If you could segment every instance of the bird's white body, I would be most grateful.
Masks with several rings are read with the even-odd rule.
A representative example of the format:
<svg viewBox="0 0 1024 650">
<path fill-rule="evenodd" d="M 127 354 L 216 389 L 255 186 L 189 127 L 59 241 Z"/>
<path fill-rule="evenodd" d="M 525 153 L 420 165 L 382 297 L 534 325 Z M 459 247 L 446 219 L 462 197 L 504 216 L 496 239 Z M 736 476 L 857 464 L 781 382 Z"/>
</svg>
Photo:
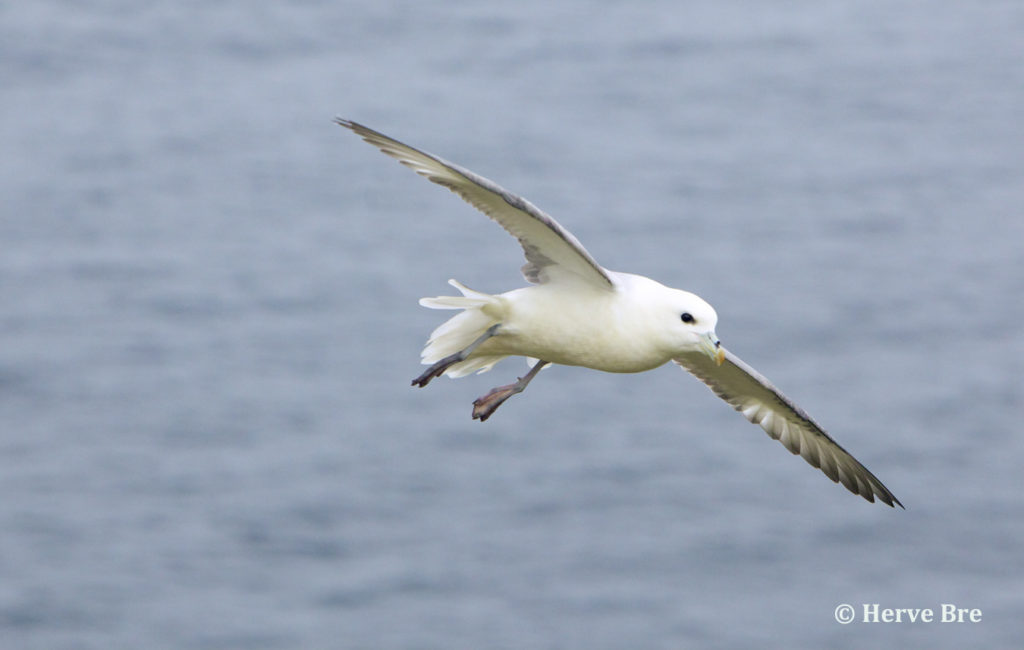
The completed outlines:
<svg viewBox="0 0 1024 650">
<path fill-rule="evenodd" d="M 580 366 L 608 372 L 631 373 L 649 370 L 668 363 L 689 343 L 699 348 L 700 337 L 679 324 L 679 314 L 687 310 L 712 333 L 718 317 L 711 306 L 694 294 L 670 288 L 643 276 L 609 271 L 617 286 L 612 291 L 582 282 L 550 283 L 521 288 L 497 295 L 480 294 L 452 281 L 463 293 L 463 297 L 425 298 L 420 303 L 431 308 L 458 308 L 465 309 L 433 332 L 421 359 L 427 364 L 434 363 L 468 346 L 492 326 L 500 323 L 500 334 L 483 342 L 468 359 L 450 367 L 445 373 L 457 378 L 475 371 L 486 371 L 506 356 L 522 356 L 564 365 Z"/>
<path fill-rule="evenodd" d="M 474 402 L 473 417 L 485 421 L 507 398 L 522 391 L 544 365 L 554 363 L 620 373 L 642 372 L 673 361 L 700 379 L 718 396 L 781 443 L 851 491 L 873 502 L 876 496 L 889 506 L 900 503 L 875 476 L 837 443 L 813 419 L 746 363 L 721 346 L 715 333 L 717 314 L 707 302 L 692 293 L 670 288 L 643 276 L 610 271 L 599 265 L 576 238 L 559 223 L 521 197 L 464 168 L 404 144 L 364 126 L 339 118 L 337 122 L 426 178 L 448 188 L 494 220 L 519 240 L 528 263 L 521 270 L 531 286 L 496 295 L 477 292 L 451 280 L 463 295 L 421 299 L 421 304 L 430 308 L 462 310 L 433 331 L 421 359 L 431 367 L 412 382 L 422 387 L 441 374 L 456 377 L 488 370 L 507 356 L 525 356 L 537 362 L 527 375 L 510 385 L 499 387 Z"/>
</svg>

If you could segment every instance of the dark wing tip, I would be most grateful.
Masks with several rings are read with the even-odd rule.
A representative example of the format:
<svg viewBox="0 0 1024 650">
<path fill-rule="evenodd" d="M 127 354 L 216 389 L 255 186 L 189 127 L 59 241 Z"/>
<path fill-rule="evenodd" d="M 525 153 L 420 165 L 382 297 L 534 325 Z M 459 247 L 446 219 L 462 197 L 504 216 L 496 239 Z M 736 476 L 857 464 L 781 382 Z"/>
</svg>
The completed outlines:
<svg viewBox="0 0 1024 650">
<path fill-rule="evenodd" d="M 850 457 L 859 467 L 866 476 L 859 475 L 855 483 L 856 487 L 844 484 L 849 491 L 860 496 L 873 504 L 877 496 L 878 501 L 894 509 L 896 505 L 905 510 L 905 507 L 894 494 L 864 466 L 851 455 Z M 836 443 L 837 447 L 842 448 Z"/>
<path fill-rule="evenodd" d="M 868 478 L 868 495 L 863 495 L 868 501 L 874 502 L 873 496 L 877 496 L 880 501 L 893 508 L 897 505 L 902 509 L 906 509 L 905 507 L 893 493 L 865 467 L 861 466 Z"/>
<path fill-rule="evenodd" d="M 902 509 L 906 509 L 896 496 L 890 491 L 872 474 L 869 471 L 868 474 L 872 480 L 868 485 L 868 489 L 867 493 L 859 492 L 862 497 L 873 503 L 876 496 L 879 501 L 894 509 L 897 504 Z"/>
<path fill-rule="evenodd" d="M 382 138 L 391 139 L 386 136 L 357 122 L 345 118 L 339 115 L 338 115 L 333 118 L 333 122 L 352 131 L 365 139 L 371 136 L 384 137 Z"/>
</svg>

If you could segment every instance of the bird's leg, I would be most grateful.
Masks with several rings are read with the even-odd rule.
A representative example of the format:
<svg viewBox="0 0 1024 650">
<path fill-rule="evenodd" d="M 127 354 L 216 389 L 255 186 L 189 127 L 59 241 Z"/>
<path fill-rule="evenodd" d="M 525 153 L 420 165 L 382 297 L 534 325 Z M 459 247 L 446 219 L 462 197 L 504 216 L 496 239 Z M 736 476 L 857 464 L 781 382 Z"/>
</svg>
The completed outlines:
<svg viewBox="0 0 1024 650">
<path fill-rule="evenodd" d="M 412 381 L 412 385 L 421 387 L 425 387 L 433 378 L 441 376 L 449 367 L 466 359 L 484 342 L 495 335 L 500 326 L 500 323 L 494 325 L 489 328 L 476 340 L 464 349 L 446 357 L 438 361 L 432 365 L 423 373 Z"/>
<path fill-rule="evenodd" d="M 473 419 L 478 419 L 482 422 L 488 419 L 501 404 L 513 395 L 522 392 L 530 382 L 548 362 L 540 359 L 526 375 L 518 379 L 515 383 L 495 388 L 485 395 L 475 400 L 472 415 Z"/>
</svg>

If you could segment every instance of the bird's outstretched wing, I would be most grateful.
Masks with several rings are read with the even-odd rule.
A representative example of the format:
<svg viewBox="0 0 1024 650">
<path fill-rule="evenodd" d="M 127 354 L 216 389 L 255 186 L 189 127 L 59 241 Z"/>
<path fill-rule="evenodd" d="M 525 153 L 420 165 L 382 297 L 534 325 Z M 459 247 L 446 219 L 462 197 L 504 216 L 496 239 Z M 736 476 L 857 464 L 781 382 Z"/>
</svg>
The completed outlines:
<svg viewBox="0 0 1024 650">
<path fill-rule="evenodd" d="M 428 179 L 451 190 L 498 223 L 507 231 L 518 239 L 524 251 L 527 263 L 521 270 L 528 281 L 538 284 L 554 281 L 582 280 L 588 284 L 606 289 L 614 289 L 614 283 L 607 271 L 597 263 L 574 236 L 551 217 L 524 199 L 502 188 L 493 182 L 466 169 L 428 153 L 418 150 L 362 125 L 339 117 L 335 119 L 338 124 L 353 131 L 366 141 Z"/>
<path fill-rule="evenodd" d="M 805 412 L 784 395 L 763 376 L 729 351 L 725 351 L 725 360 L 720 366 L 703 352 L 679 357 L 673 360 L 702 381 L 717 395 L 752 422 L 758 424 L 773 438 L 778 440 L 794 454 L 799 454 L 811 465 L 821 469 L 833 482 L 841 482 L 847 489 L 871 502 L 877 498 L 890 506 L 903 504 L 867 469 L 833 439 Z"/>
</svg>

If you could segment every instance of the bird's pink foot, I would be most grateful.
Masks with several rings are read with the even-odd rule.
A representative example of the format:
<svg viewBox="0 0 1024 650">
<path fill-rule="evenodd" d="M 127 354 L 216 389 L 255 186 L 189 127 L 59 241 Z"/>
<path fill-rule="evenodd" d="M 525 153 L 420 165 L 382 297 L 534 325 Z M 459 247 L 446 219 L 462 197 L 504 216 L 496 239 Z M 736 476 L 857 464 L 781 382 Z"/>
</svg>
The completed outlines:
<svg viewBox="0 0 1024 650">
<path fill-rule="evenodd" d="M 517 383 L 499 387 L 491 390 L 490 392 L 474 401 L 472 415 L 473 419 L 478 419 L 482 422 L 487 420 L 501 404 L 513 395 L 524 390 L 518 381 Z"/>
<path fill-rule="evenodd" d="M 442 375 L 450 366 L 463 360 L 463 358 L 458 352 L 431 365 L 426 371 L 412 381 L 412 386 L 424 387 L 433 379 Z"/>
<path fill-rule="evenodd" d="M 436 362 L 420 375 L 411 381 L 413 386 L 424 387 L 433 379 L 440 376 L 452 366 L 468 358 L 476 348 L 488 339 L 495 335 L 500 327 L 500 323 L 491 326 L 476 340 L 464 349 L 448 356 Z"/>
<path fill-rule="evenodd" d="M 472 415 L 473 419 L 478 419 L 482 422 L 487 420 L 502 403 L 512 396 L 523 391 L 537 374 L 548 362 L 542 360 L 537 362 L 525 376 L 518 379 L 515 383 L 495 388 L 485 395 L 475 400 Z"/>
</svg>

